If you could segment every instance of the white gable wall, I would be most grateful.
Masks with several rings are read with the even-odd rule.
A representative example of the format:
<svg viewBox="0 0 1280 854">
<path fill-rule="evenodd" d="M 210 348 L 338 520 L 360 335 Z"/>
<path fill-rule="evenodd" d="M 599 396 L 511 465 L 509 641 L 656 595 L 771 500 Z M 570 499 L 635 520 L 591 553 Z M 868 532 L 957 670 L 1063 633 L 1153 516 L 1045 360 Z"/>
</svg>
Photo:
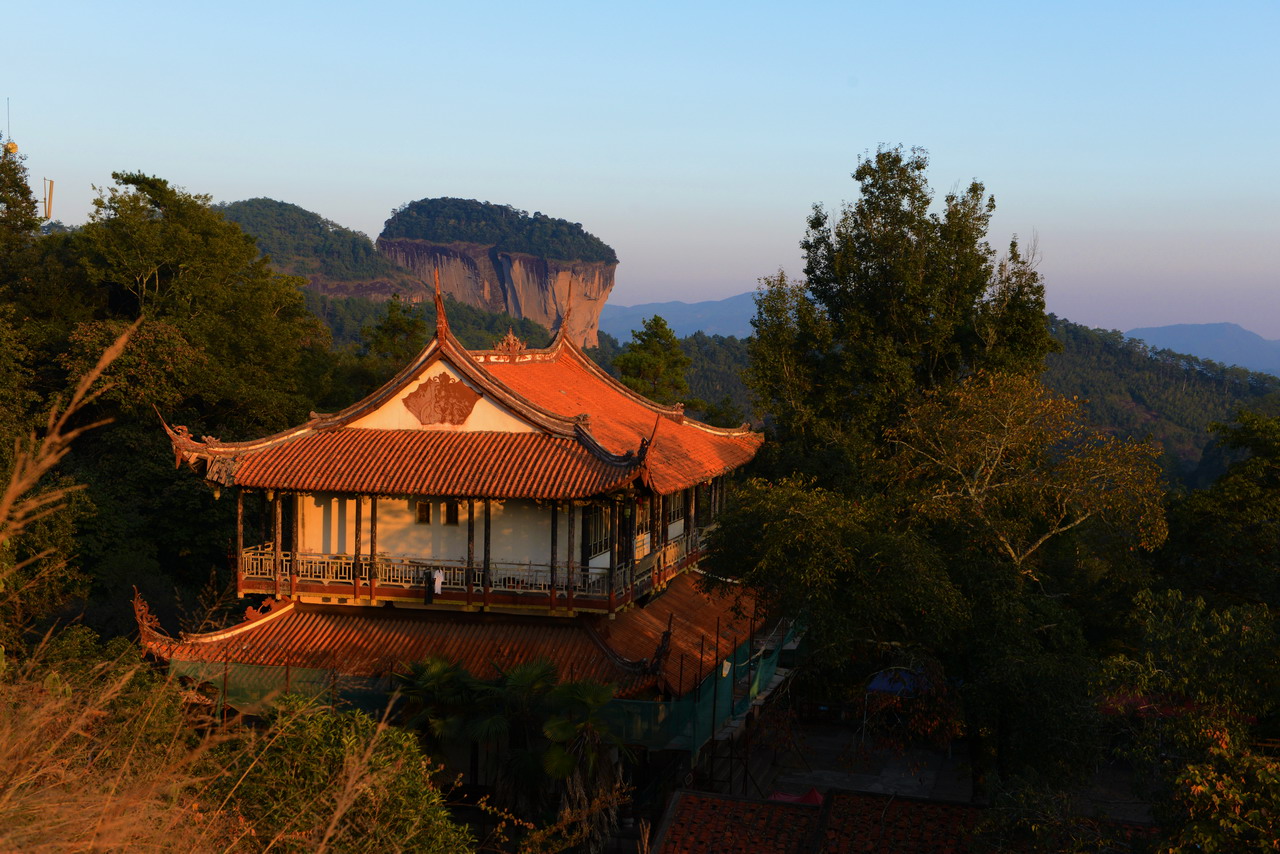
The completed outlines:
<svg viewBox="0 0 1280 854">
<path fill-rule="evenodd" d="M 409 383 L 393 398 L 387 401 L 376 410 L 353 421 L 347 426 L 391 430 L 405 430 L 535 432 L 534 427 L 507 408 L 485 397 L 478 400 L 464 423 L 459 425 L 445 424 L 433 424 L 423 425 L 418 419 L 403 403 L 404 399 L 415 392 L 421 383 L 443 374 L 464 383 L 475 392 L 481 393 L 444 361 L 437 361 L 424 370 L 417 379 Z"/>
</svg>

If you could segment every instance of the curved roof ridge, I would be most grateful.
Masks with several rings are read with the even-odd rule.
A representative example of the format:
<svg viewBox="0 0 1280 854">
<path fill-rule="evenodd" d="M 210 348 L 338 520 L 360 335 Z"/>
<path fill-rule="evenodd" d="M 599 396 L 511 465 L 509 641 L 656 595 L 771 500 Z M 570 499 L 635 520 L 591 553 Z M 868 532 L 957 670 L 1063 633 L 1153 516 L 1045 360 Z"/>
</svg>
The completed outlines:
<svg viewBox="0 0 1280 854">
<path fill-rule="evenodd" d="M 171 428 L 161 416 L 161 421 L 175 448 L 180 451 L 197 452 L 220 456 L 240 454 L 264 449 L 323 430 L 341 426 L 347 421 L 376 407 L 404 388 L 410 380 L 430 364 L 438 349 L 437 339 L 433 338 L 413 360 L 382 385 L 364 398 L 334 413 L 311 413 L 311 417 L 303 423 L 257 439 L 234 442 L 223 442 L 207 435 L 201 440 L 196 440 L 183 425 L 175 425 Z"/>
</svg>

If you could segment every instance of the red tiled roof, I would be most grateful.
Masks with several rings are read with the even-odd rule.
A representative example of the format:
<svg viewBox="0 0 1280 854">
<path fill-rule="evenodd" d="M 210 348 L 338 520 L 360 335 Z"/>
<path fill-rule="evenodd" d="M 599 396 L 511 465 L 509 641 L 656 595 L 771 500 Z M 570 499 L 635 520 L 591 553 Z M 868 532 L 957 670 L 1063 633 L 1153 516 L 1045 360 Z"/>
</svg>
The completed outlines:
<svg viewBox="0 0 1280 854">
<path fill-rule="evenodd" d="M 927 801 L 897 796 L 840 791 L 828 792 L 820 843 L 814 850 L 823 854 L 906 854 L 910 852 L 933 852 L 937 854 L 960 854 L 969 850 L 965 842 L 981 812 L 981 807 L 968 804 Z"/>
<path fill-rule="evenodd" d="M 565 498 L 587 496 L 611 490 L 635 478 L 637 463 L 619 464 L 600 459 L 576 440 L 538 433 L 446 432 L 344 428 L 329 432 L 319 432 L 245 456 L 235 469 L 234 481 L 237 486 L 305 491 L 355 492 L 378 495 L 412 494 L 485 498 Z"/>
<path fill-rule="evenodd" d="M 174 639 L 161 635 L 142 613 L 139 618 L 143 645 L 164 660 L 218 662 L 331 669 L 348 676 L 378 676 L 435 655 L 460 663 L 480 679 L 496 677 L 498 668 L 541 659 L 555 662 L 562 678 L 618 683 L 620 697 L 633 697 L 661 687 L 661 679 L 676 688 L 680 663 L 675 651 L 693 649 L 684 662 L 684 683 L 689 690 L 716 665 L 713 634 L 718 620 L 721 626 L 721 656 L 727 654 L 735 625 L 745 641 L 745 621 L 732 622 L 733 597 L 708 597 L 697 591 L 695 573 L 684 573 L 647 607 L 630 609 L 609 620 L 602 617 L 550 618 L 419 610 L 317 605 L 292 602 L 273 603 L 271 611 L 229 629 Z M 674 614 L 670 650 L 656 674 L 638 666 L 658 653 L 669 614 Z M 701 636 L 706 635 L 706 652 L 700 666 L 697 651 Z"/>
<path fill-rule="evenodd" d="M 656 405 L 616 382 L 561 336 L 548 350 L 467 352 L 441 323 L 438 335 L 410 364 L 373 394 L 335 414 L 313 416 L 306 423 L 266 438 L 241 442 L 194 439 L 183 427 L 167 428 L 178 460 L 203 469 L 206 479 L 219 484 L 307 491 L 320 489 L 381 494 L 413 493 L 498 498 L 585 498 L 638 479 L 660 494 L 669 494 L 737 468 L 755 456 L 763 437 L 746 429 L 726 430 L 686 420 L 679 409 Z M 348 426 L 385 405 L 440 360 L 449 363 L 473 389 L 511 411 L 534 429 L 533 433 L 474 433 L 450 430 L 383 430 Z"/>
<path fill-rule="evenodd" d="M 822 809 L 816 806 L 679 791 L 675 795 L 654 843 L 655 854 L 804 854 L 809 851 L 808 841 L 820 823 Z"/>
<path fill-rule="evenodd" d="M 982 809 L 970 804 L 934 802 L 896 796 L 835 790 L 828 793 L 824 807 L 679 791 L 668 808 L 654 845 L 655 854 L 718 854 L 724 852 L 777 852 L 781 854 L 851 854 L 858 851 L 873 854 L 959 854 L 968 850 L 965 842 Z"/>
<path fill-rule="evenodd" d="M 606 449 L 618 455 L 636 449 L 642 441 L 652 439 L 645 461 L 647 482 L 657 493 L 668 494 L 740 467 L 754 457 L 763 439 L 759 434 L 744 430 L 724 430 L 684 419 L 676 410 L 651 403 L 607 376 L 573 345 L 559 340 L 552 348 L 524 357 L 496 353 L 476 354 L 484 369 L 510 389 L 543 409 L 565 416 L 589 415 L 592 434 Z"/>
<path fill-rule="evenodd" d="M 731 592 L 709 595 L 701 591 L 697 574 L 686 573 L 675 578 L 665 592 L 642 608 L 628 610 L 613 621 L 601 620 L 598 630 L 600 636 L 614 649 L 627 658 L 652 657 L 654 645 L 666 630 L 670 619 L 672 632 L 669 648 L 661 664 L 660 674 L 669 694 L 682 697 L 715 667 L 717 648 L 721 660 L 751 636 L 751 619 L 756 618 L 758 631 L 764 615 L 754 613 L 753 600 Z M 743 611 L 744 617 L 735 616 L 735 610 Z M 719 626 L 718 642 L 715 632 Z"/>
</svg>

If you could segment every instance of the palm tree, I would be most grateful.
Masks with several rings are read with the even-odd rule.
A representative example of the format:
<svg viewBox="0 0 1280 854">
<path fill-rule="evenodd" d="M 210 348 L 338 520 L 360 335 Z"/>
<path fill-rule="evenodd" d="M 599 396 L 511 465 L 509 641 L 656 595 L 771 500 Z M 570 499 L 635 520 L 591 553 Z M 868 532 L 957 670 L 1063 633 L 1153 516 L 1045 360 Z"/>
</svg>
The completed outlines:
<svg viewBox="0 0 1280 854">
<path fill-rule="evenodd" d="M 520 664 L 500 673 L 496 680 L 477 683 L 478 714 L 471 727 L 474 738 L 491 748 L 491 755 L 496 757 L 501 753 L 501 773 L 496 775 L 495 801 L 519 815 L 533 818 L 541 811 L 547 799 L 547 787 L 543 769 L 542 752 L 545 746 L 542 740 L 543 723 L 553 711 L 548 700 L 557 683 L 557 672 L 554 664 L 544 659 Z"/>
<path fill-rule="evenodd" d="M 588 852 L 600 852 L 617 823 L 619 797 L 623 788 L 621 763 L 626 751 L 620 739 L 613 733 L 603 715 L 603 709 L 613 698 L 616 686 L 584 681 L 574 681 L 557 686 L 550 697 L 555 709 L 543 727 L 543 733 L 551 743 L 543 754 L 543 766 L 548 775 L 560 782 L 560 816 L 580 815 L 584 834 L 582 842 Z"/>
</svg>

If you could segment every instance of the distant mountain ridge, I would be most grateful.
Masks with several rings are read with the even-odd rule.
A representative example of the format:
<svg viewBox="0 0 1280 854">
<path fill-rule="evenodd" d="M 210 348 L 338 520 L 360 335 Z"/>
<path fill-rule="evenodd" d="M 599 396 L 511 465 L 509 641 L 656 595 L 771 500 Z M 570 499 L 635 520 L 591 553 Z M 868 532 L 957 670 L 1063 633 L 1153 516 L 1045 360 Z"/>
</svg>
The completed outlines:
<svg viewBox="0 0 1280 854">
<path fill-rule="evenodd" d="M 753 333 L 750 321 L 755 314 L 755 292 L 751 291 L 724 299 L 691 303 L 675 301 L 642 304 L 628 307 L 606 304 L 600 316 L 600 329 L 623 341 L 629 340 L 632 331 L 640 329 L 644 320 L 660 314 L 678 336 L 685 337 L 700 331 L 710 335 L 733 336 L 743 338 Z"/>
<path fill-rule="evenodd" d="M 1125 333 L 1128 337 L 1139 339 L 1151 346 L 1188 354 L 1222 363 L 1280 376 L 1280 341 L 1269 340 L 1234 323 L 1183 324 L 1133 329 Z"/>
</svg>

